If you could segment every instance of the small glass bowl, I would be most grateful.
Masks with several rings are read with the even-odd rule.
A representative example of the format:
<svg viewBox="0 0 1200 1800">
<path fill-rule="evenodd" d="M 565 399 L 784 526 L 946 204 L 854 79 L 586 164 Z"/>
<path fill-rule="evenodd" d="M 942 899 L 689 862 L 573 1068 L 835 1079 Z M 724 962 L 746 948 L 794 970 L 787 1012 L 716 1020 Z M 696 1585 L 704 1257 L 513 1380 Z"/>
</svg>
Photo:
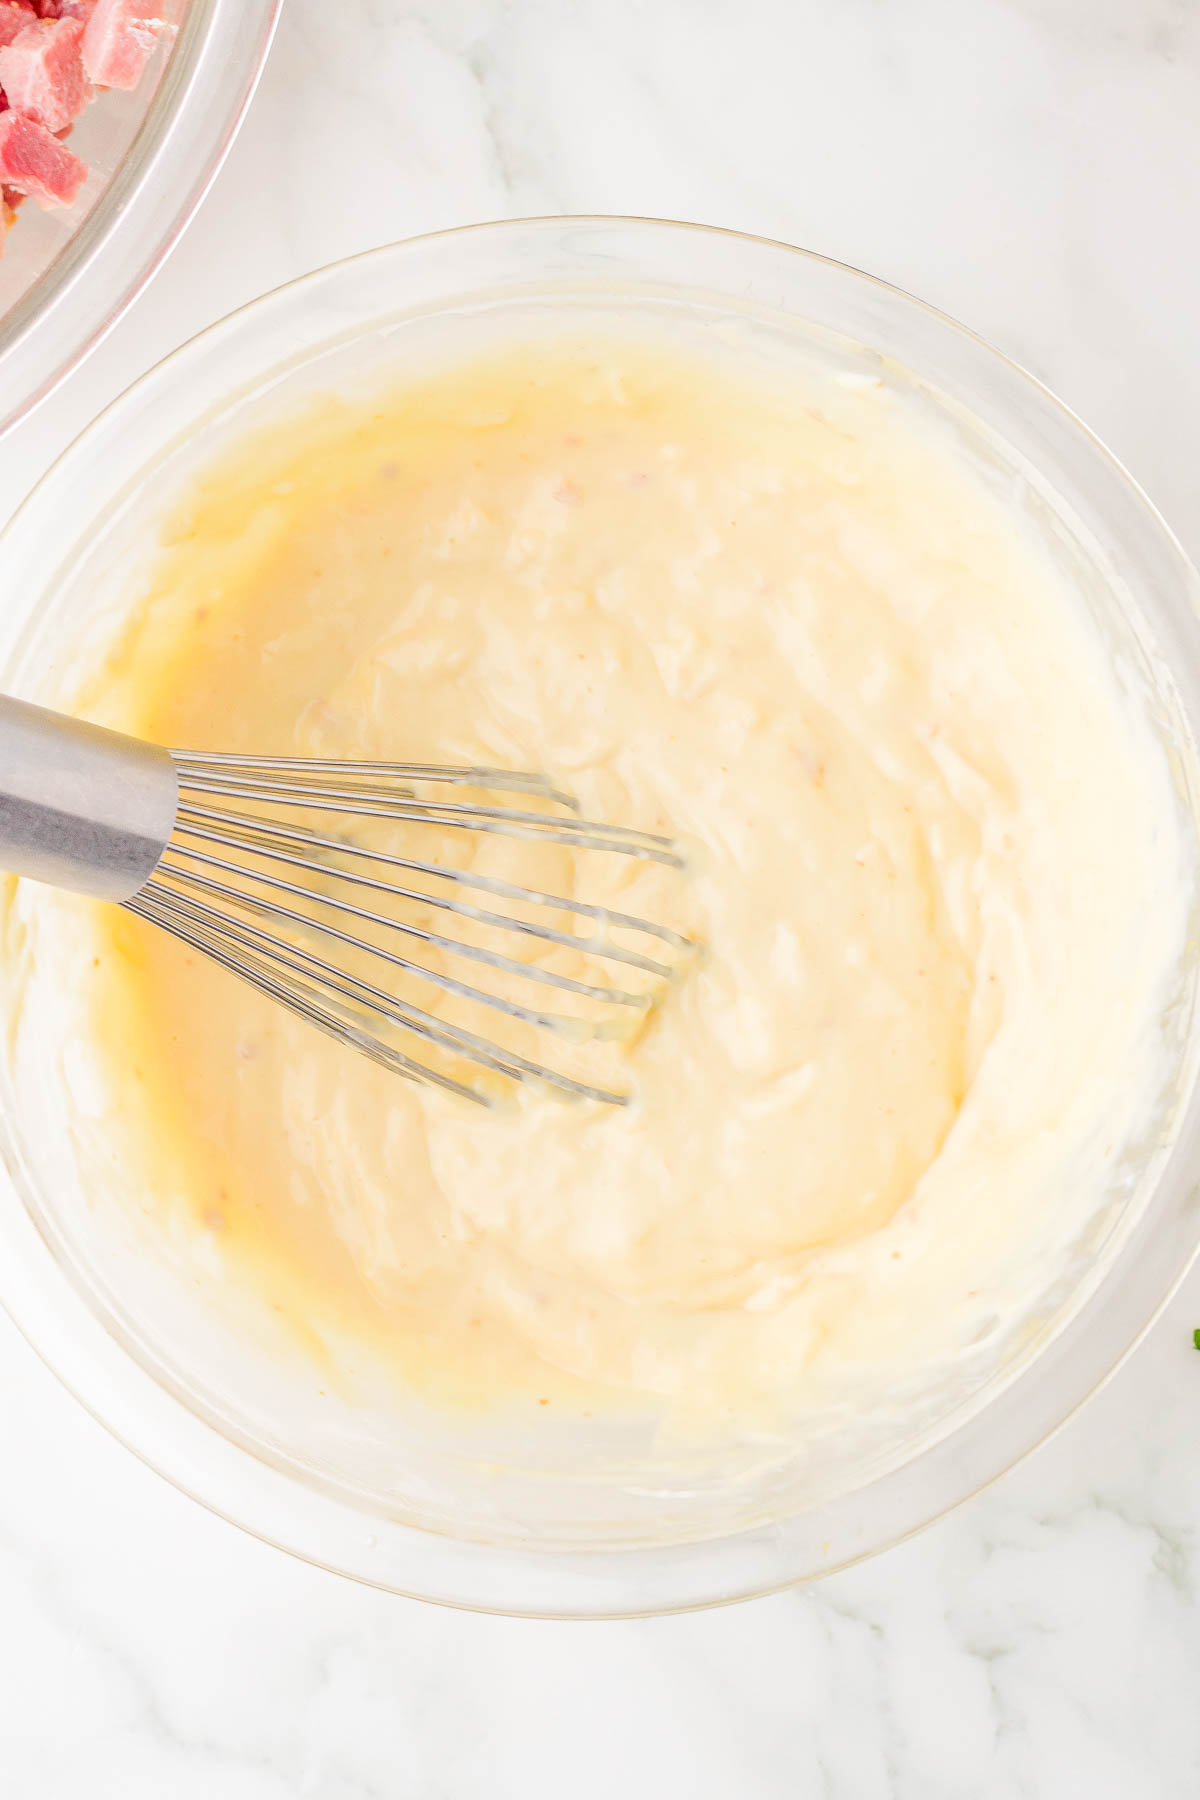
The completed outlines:
<svg viewBox="0 0 1200 1800">
<path fill-rule="evenodd" d="M 173 46 L 161 45 L 135 91 L 99 93 L 71 133 L 70 148 L 88 163 L 91 174 L 77 202 L 70 209 L 40 210 L 31 200 L 23 203 L 0 258 L 0 436 L 23 418 L 100 342 L 164 260 L 200 203 L 224 160 L 262 71 L 282 0 L 167 0 L 162 16 L 179 29 Z"/>
<path fill-rule="evenodd" d="M 72 1162 L 52 1019 L 38 1021 L 50 1049 L 36 1081 L 14 1075 L 12 1056 L 0 1057 L 0 1145 L 11 1180 L 0 1186 L 0 1297 L 30 1341 L 94 1415 L 143 1459 L 218 1513 L 295 1555 L 393 1591 L 472 1608 L 525 1615 L 593 1617 L 665 1612 L 738 1599 L 828 1572 L 897 1541 L 965 1498 L 1043 1440 L 1102 1382 L 1162 1307 L 1200 1245 L 1195 957 L 1179 962 L 1174 1006 L 1163 1026 L 1174 1055 L 1153 1131 L 1114 1192 L 1096 1198 L 1098 1219 L 1014 1355 L 855 1475 L 816 1492 L 780 1481 L 730 1497 L 716 1481 L 660 1479 L 649 1454 L 624 1484 L 587 1461 L 540 1466 L 497 1441 L 437 1442 L 431 1429 L 393 1444 L 326 1400 L 284 1391 L 175 1271 L 153 1271 L 129 1220 L 140 1209 L 104 1203 Z M 172 492 L 226 440 L 314 390 L 367 381 L 400 358 L 473 347 L 481 331 L 536 311 L 552 324 L 631 304 L 725 337 L 749 329 L 815 346 L 871 379 L 899 381 L 989 458 L 989 475 L 1059 547 L 1102 624 L 1137 662 L 1177 778 L 1185 830 L 1196 840 L 1196 729 L 1200 722 L 1200 581 L 1155 510 L 1099 442 L 1042 387 L 958 325 L 883 283 L 802 251 L 720 230 L 647 221 L 565 218 L 472 227 L 375 251 L 294 282 L 207 331 L 136 384 L 86 431 L 31 495 L 0 541 L 0 574 L 9 602 L 0 625 L 0 688 L 38 697 L 65 685 L 107 609 L 120 611 Z"/>
</svg>

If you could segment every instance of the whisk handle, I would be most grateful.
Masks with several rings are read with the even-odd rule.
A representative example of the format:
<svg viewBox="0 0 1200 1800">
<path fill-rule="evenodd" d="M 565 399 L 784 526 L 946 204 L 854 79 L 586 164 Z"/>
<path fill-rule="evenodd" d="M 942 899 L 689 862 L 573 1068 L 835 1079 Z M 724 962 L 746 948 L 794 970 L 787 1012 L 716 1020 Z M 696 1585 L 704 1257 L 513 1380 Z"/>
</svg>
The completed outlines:
<svg viewBox="0 0 1200 1800">
<path fill-rule="evenodd" d="M 169 752 L 136 739 L 9 697 L 0 696 L 0 869 L 117 903 L 132 897 L 152 875 L 174 827 L 178 802 L 176 766 Z"/>
</svg>

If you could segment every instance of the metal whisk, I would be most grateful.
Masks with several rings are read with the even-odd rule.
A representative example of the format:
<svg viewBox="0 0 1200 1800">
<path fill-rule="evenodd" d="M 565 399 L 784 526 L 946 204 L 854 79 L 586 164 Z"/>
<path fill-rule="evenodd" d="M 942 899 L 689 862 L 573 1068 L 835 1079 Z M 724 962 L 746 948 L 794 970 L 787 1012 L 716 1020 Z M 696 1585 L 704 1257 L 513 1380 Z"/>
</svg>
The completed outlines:
<svg viewBox="0 0 1200 1800">
<path fill-rule="evenodd" d="M 489 1093 L 464 1075 L 464 1064 L 504 1080 L 540 1082 L 577 1097 L 623 1105 L 627 1097 L 517 1052 L 431 1008 L 484 1008 L 568 1043 L 614 1032 L 614 1014 L 637 1019 L 653 1006 L 691 946 L 680 933 L 649 920 L 419 856 L 417 827 L 495 835 L 682 866 L 679 849 L 665 836 L 579 818 L 572 798 L 539 775 L 497 769 L 173 752 L 9 698 L 0 697 L 0 868 L 109 901 L 163 929 L 333 1037 L 395 1071 L 487 1104 Z M 344 834 L 367 823 L 384 832 L 391 849 Z M 545 989 L 570 998 L 567 1015 L 539 1003 Z M 572 967 L 581 954 L 588 966 L 571 974 L 548 965 L 565 957 Z"/>
</svg>

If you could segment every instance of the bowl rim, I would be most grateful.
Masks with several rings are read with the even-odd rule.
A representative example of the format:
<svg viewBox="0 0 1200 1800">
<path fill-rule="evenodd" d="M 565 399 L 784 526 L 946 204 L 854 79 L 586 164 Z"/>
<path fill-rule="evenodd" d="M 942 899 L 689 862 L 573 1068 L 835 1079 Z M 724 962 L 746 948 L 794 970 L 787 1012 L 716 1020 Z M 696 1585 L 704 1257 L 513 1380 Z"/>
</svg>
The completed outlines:
<svg viewBox="0 0 1200 1800">
<path fill-rule="evenodd" d="M 0 416 L 0 438 L 29 416 L 99 345 L 170 255 L 215 179 L 236 136 L 261 78 L 284 0 L 189 0 L 176 40 L 134 139 L 99 197 L 53 260 L 0 317 L 0 390 L 6 397 Z"/>
<path fill-rule="evenodd" d="M 851 1499 L 866 1502 L 819 1555 L 811 1529 L 799 1544 L 792 1519 L 688 1545 L 579 1552 L 500 1547 L 441 1537 L 412 1525 L 332 1519 L 328 1498 L 300 1495 L 294 1477 L 226 1437 L 144 1366 L 111 1333 L 72 1283 L 30 1215 L 28 1173 L 9 1107 L 0 1107 L 0 1147 L 14 1190 L 0 1197 L 0 1301 L 36 1352 L 90 1413 L 141 1460 L 214 1512 L 300 1559 L 386 1590 L 477 1611 L 546 1618 L 632 1617 L 694 1610 L 767 1594 L 836 1570 L 902 1541 L 965 1501 L 1052 1436 L 1112 1375 L 1152 1326 L 1200 1252 L 1200 1190 L 1188 1170 L 1200 1168 L 1200 1101 L 1193 1058 L 1180 1104 L 1178 1133 L 1165 1151 L 1152 1201 L 1174 1171 L 1177 1189 L 1171 1246 L 1153 1239 L 1149 1205 L 1115 1260 L 1062 1329 L 979 1413 L 956 1425 L 910 1462 L 870 1482 Z M 595 214 L 563 215 L 458 226 L 371 249 L 302 275 L 247 303 L 182 344 L 112 401 L 54 462 L 0 534 L 0 560 L 53 514 L 52 494 L 105 440 L 109 427 L 248 326 L 295 297 L 365 265 L 399 261 L 449 241 L 572 232 L 682 233 L 739 246 L 760 256 L 794 258 L 870 289 L 1005 374 L 1040 415 L 1085 448 L 1110 488 L 1141 514 L 1177 583 L 1183 602 L 1166 639 L 1181 659 L 1191 692 L 1188 723 L 1200 722 L 1200 577 L 1152 502 L 1096 435 L 1039 380 L 956 320 L 890 283 L 814 252 L 754 234 L 682 221 Z M 933 1493 L 925 1464 L 957 1445 L 953 1471 Z M 1046 1398 L 1069 1364 L 1068 1397 Z M 1082 1342 L 1090 1325 L 1108 1319 L 1102 1341 Z M 5 649 L 10 666 L 30 625 Z M 383 1531 L 395 1536 L 386 1556 L 378 1554 Z M 881 1531 L 877 1514 L 885 1500 L 890 1524 Z"/>
</svg>

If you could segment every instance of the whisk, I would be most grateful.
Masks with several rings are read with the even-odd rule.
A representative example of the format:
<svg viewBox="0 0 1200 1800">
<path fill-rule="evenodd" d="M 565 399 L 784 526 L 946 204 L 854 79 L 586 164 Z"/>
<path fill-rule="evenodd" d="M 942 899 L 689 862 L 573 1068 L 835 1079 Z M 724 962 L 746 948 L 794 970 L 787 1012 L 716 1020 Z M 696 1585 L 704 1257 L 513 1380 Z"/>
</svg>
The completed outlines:
<svg viewBox="0 0 1200 1800">
<path fill-rule="evenodd" d="M 510 1048 L 443 1015 L 447 1003 L 482 1007 L 566 1042 L 614 1033 L 614 1014 L 636 1020 L 654 1006 L 692 947 L 681 933 L 654 921 L 411 853 L 422 828 L 495 835 L 683 867 L 679 848 L 666 836 L 578 817 L 575 800 L 544 776 L 501 769 L 172 751 L 11 698 L 0 697 L 0 868 L 114 903 L 169 933 L 318 1028 L 392 1070 L 488 1105 L 495 1080 L 539 1083 L 576 1097 L 620 1105 L 629 1097 Z M 366 824 L 382 830 L 392 848 L 359 840 Z M 570 997 L 570 1014 L 549 1010 L 547 992 Z M 425 1006 L 411 995 L 427 987 Z"/>
</svg>

